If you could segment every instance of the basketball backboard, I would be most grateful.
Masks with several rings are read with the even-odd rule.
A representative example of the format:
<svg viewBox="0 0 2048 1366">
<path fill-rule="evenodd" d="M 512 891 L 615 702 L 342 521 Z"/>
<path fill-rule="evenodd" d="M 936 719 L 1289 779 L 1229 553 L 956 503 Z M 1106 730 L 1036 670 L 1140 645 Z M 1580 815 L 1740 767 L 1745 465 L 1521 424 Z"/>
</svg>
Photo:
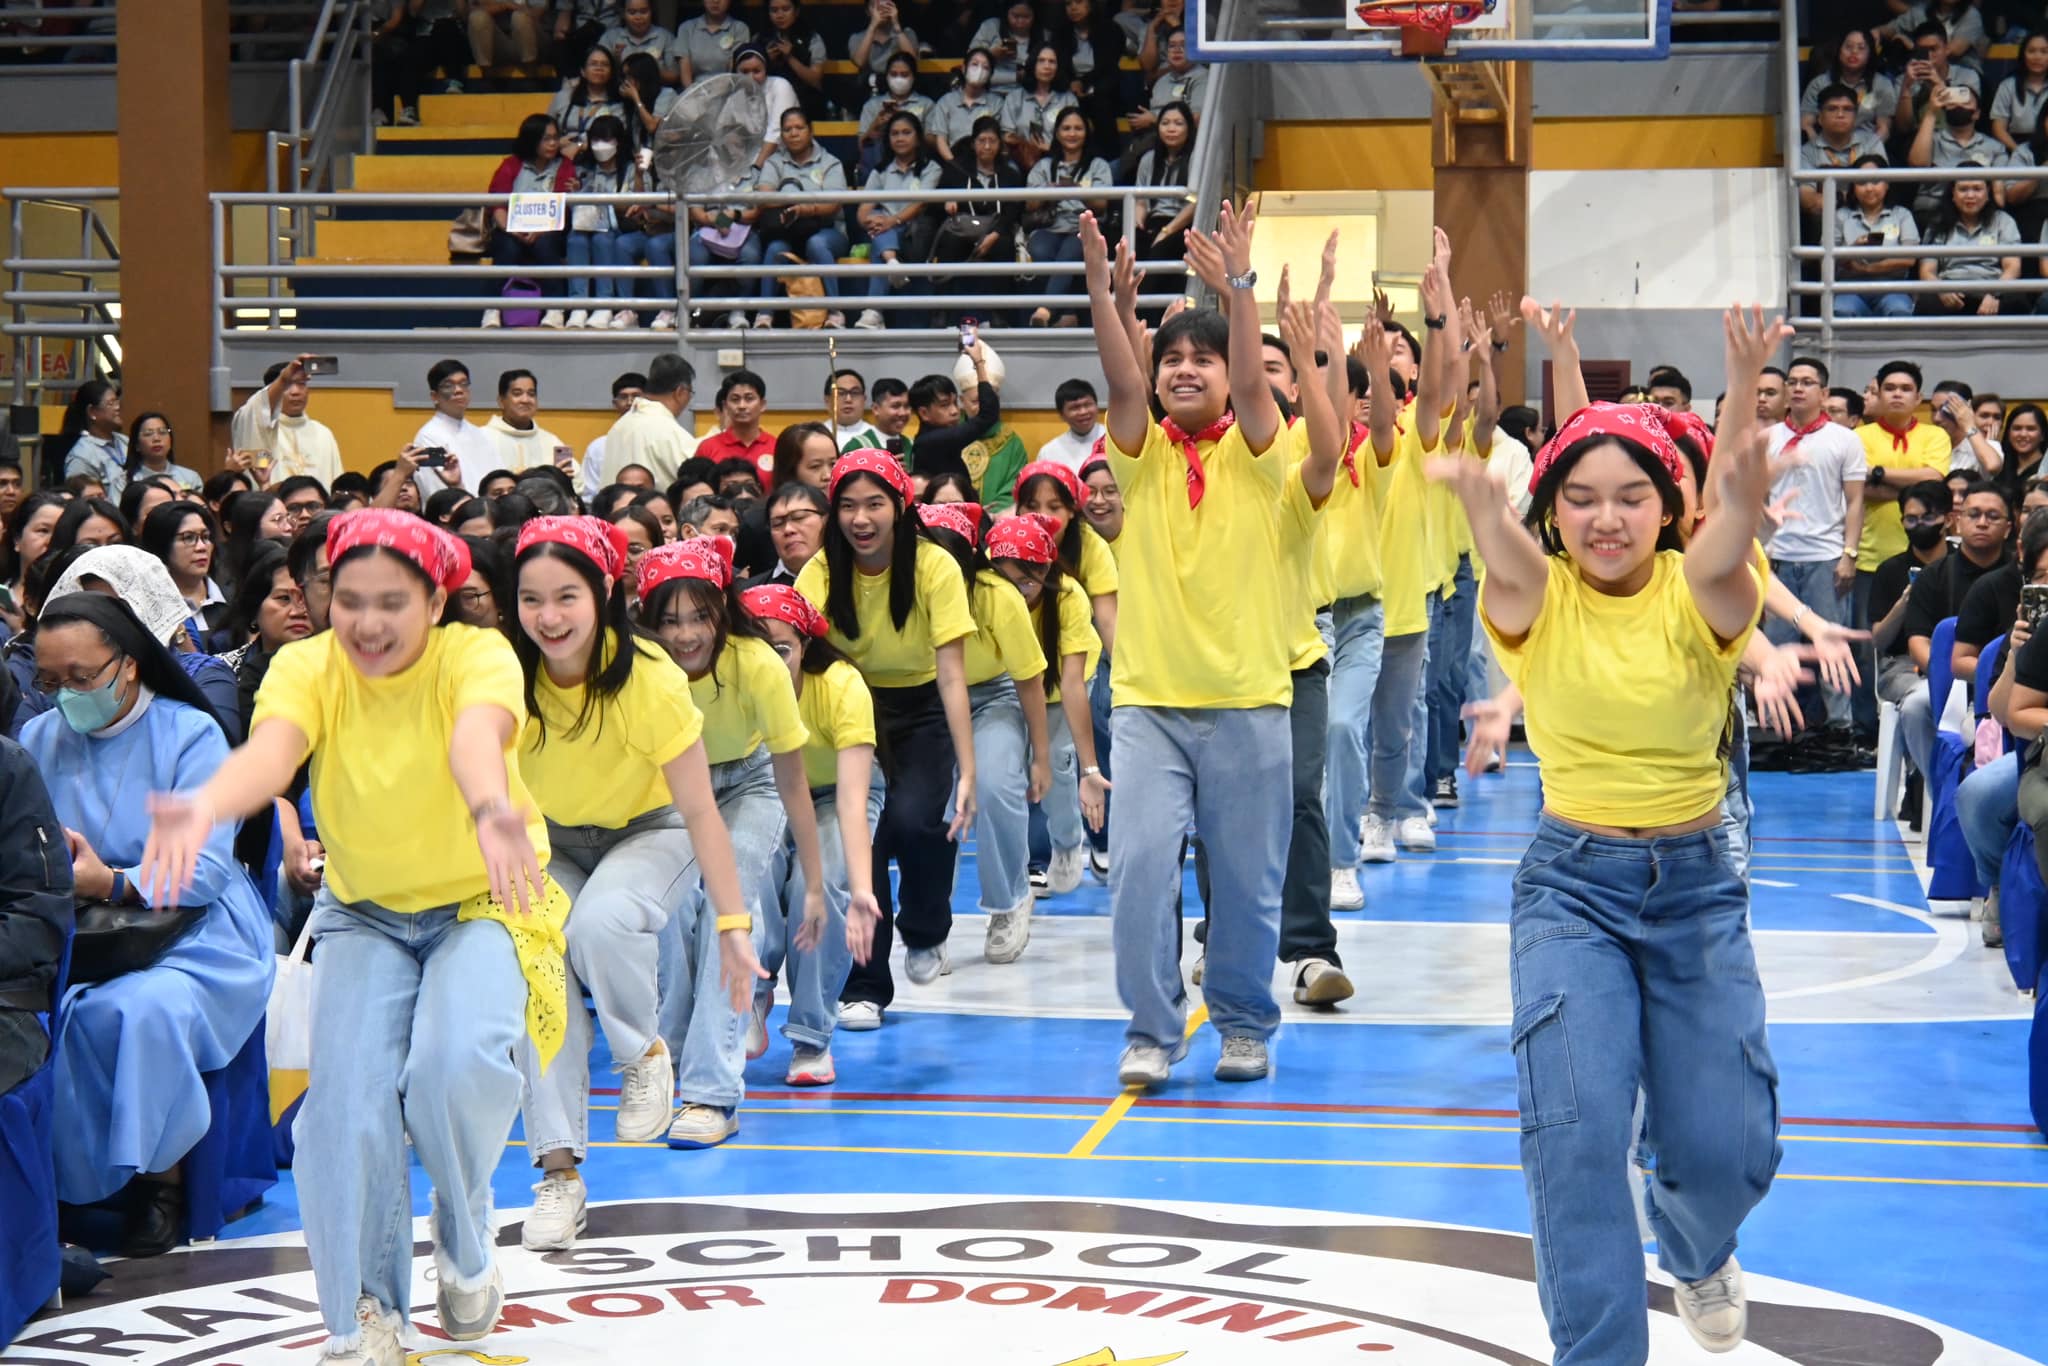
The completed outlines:
<svg viewBox="0 0 2048 1366">
<path fill-rule="evenodd" d="M 1402 10 L 1455 10 L 1444 55 L 1449 59 L 1515 61 L 1659 60 L 1668 54 L 1672 0 L 1490 0 L 1295 0 L 1189 0 L 1188 17 L 1192 53 L 1197 61 L 1384 61 L 1401 59 L 1401 28 L 1392 24 Z"/>
</svg>

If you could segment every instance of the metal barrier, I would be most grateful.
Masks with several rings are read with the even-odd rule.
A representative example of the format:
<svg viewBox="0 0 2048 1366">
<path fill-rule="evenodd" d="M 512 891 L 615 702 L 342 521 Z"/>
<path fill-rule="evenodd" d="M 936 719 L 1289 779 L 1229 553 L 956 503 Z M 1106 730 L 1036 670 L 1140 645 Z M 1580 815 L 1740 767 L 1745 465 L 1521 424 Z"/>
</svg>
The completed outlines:
<svg viewBox="0 0 2048 1366">
<path fill-rule="evenodd" d="M 40 391 L 73 389 L 87 379 L 110 371 L 118 361 L 107 340 L 118 335 L 119 290 L 100 288 L 101 277 L 119 274 L 119 249 L 94 205 L 119 199 L 119 191 L 111 187 L 44 188 L 19 187 L 0 190 L 8 206 L 11 254 L 0 265 L 11 277 L 11 286 L 0 298 L 11 310 L 0 330 L 12 340 L 12 404 L 29 404 Z M 36 208 L 73 212 L 79 216 L 78 250 L 75 257 L 31 257 L 26 250 L 27 213 Z M 52 338 L 86 341 L 85 362 L 70 379 L 51 381 L 43 377 L 43 342 Z M 54 276 L 74 288 L 51 289 L 35 282 L 36 276 Z M 77 321 L 50 318 L 46 310 L 77 310 Z M 28 444 L 37 439 L 33 434 L 17 434 Z"/>
<path fill-rule="evenodd" d="M 1831 353 L 1838 333 L 1895 332 L 1910 329 L 1938 331 L 2048 331 L 2048 317 L 2002 314 L 1915 315 L 1907 318 L 1843 317 L 1836 312 L 1836 295 L 1983 293 L 2041 295 L 2048 292 L 2048 277 L 1959 281 L 1907 279 L 1858 281 L 1839 277 L 1838 264 L 1845 260 L 1911 259 L 1915 261 L 1984 256 L 2048 259 L 2048 245 L 2024 243 L 1990 247 L 1976 244 L 1854 247 L 1835 242 L 1833 227 L 1843 185 L 1876 180 L 1892 184 L 1950 183 L 1963 180 L 2048 182 L 2048 167 L 1856 168 L 1798 169 L 1791 175 L 1794 242 L 1800 242 L 1797 186 L 1818 185 L 1822 195 L 1822 241 L 1817 245 L 1796 245 L 1791 253 L 1795 262 L 1819 262 L 1819 281 L 1795 278 L 1788 284 L 1794 305 L 1787 318 L 1798 331 L 1818 332 L 1824 353 Z M 1818 316 L 1798 316 L 1797 300 L 1818 297 L 1821 307 Z M 2001 210 L 1987 201 L 1986 217 Z"/>
<path fill-rule="evenodd" d="M 70 25 L 75 22 L 117 18 L 117 6 L 112 3 L 70 6 L 9 2 L 0 18 L 11 31 L 0 31 L 0 48 L 63 53 L 46 65 L 52 69 L 106 70 L 113 62 L 69 61 L 68 52 L 77 48 L 105 48 L 118 51 L 118 31 L 73 33 L 43 33 L 45 24 Z M 296 24 L 269 32 L 261 28 L 230 32 L 229 42 L 252 61 L 274 62 L 302 47 L 301 30 Z M 310 20 L 322 7 L 318 0 L 233 0 L 227 9 L 230 21 L 245 19 Z M 161 3 L 165 0 L 144 0 L 148 3 Z"/>
<path fill-rule="evenodd" d="M 274 194 L 286 187 L 279 185 L 280 150 L 289 166 L 288 189 L 298 192 L 338 189 L 334 173 L 338 139 L 351 110 L 356 115 L 357 153 L 374 152 L 370 63 L 373 43 L 371 8 L 362 0 L 322 0 L 314 28 L 302 55 L 292 58 L 287 68 L 288 130 L 268 133 L 266 145 L 267 189 Z M 292 213 L 290 226 L 294 254 L 303 255 L 311 250 L 311 215 Z M 279 212 L 273 208 L 265 218 L 273 261 L 280 230 Z M 305 102 L 309 77 L 319 75 L 318 90 L 310 110 Z"/>
</svg>

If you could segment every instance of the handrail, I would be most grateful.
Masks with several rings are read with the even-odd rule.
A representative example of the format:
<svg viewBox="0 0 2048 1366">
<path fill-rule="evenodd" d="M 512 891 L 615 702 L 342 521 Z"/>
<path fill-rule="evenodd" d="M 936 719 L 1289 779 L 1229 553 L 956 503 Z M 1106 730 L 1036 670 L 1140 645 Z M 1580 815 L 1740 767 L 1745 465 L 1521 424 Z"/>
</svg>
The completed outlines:
<svg viewBox="0 0 2048 1366">
<path fill-rule="evenodd" d="M 290 188 L 295 191 L 331 185 L 335 142 L 340 125 L 343 87 L 350 81 L 361 83 L 365 138 L 368 134 L 368 65 L 372 45 L 369 10 L 362 0 L 322 0 L 315 27 L 302 55 L 291 59 L 287 69 L 288 132 L 271 134 L 271 156 L 280 141 L 286 146 L 290 168 Z M 303 256 L 311 247 L 310 216 L 293 214 L 292 233 L 294 252 Z M 318 67 L 321 78 L 310 112 L 305 105 L 306 74 Z M 277 233 L 274 213 L 266 225 L 273 244 Z"/>
<path fill-rule="evenodd" d="M 0 302 L 10 306 L 10 316 L 0 332 L 13 340 L 12 403 L 29 403 L 31 392 L 71 387 L 114 361 L 105 340 L 120 331 L 109 306 L 119 304 L 119 291 L 98 289 L 99 278 L 120 273 L 119 252 L 94 205 L 119 198 L 115 187 L 13 187 L 0 191 L 0 200 L 8 205 L 10 240 L 14 251 L 0 265 L 11 277 L 12 288 L 0 293 Z M 38 258 L 23 254 L 25 210 L 36 205 L 76 212 L 80 217 L 77 256 Z M 69 381 L 49 382 L 42 378 L 42 341 L 53 338 L 88 341 L 86 362 Z M 78 309 L 77 322 L 30 316 L 29 309 Z M 30 276 L 60 276 L 72 289 L 29 289 Z M 95 241 L 107 250 L 106 259 L 92 255 Z M 21 439 L 32 446 L 40 437 L 35 433 L 22 433 Z"/>
<path fill-rule="evenodd" d="M 80 47 L 105 47 L 118 49 L 118 28 L 112 32 L 55 34 L 31 33 L 0 34 L 0 48 L 28 51 L 52 50 L 57 51 Z M 118 7 L 113 4 L 62 6 L 9 4 L 4 17 L 14 26 L 118 17 Z M 319 7 L 310 0 L 262 3 L 257 0 L 235 0 L 227 6 L 229 19 L 307 16 Z M 233 46 L 249 48 L 279 48 L 297 44 L 296 34 L 285 30 L 255 30 L 230 33 Z M 97 74 L 110 68 L 114 63 L 52 63 L 44 74 Z"/>
<path fill-rule="evenodd" d="M 1789 169 L 1799 166 L 1801 81 L 1797 5 L 1784 4 L 1780 24 L 1780 131 L 1782 164 Z M 1801 240 L 1802 218 L 1796 185 L 1787 196 L 1787 243 L 1796 245 Z M 1796 300 L 1788 299 L 1787 315 L 1797 313 Z"/>
</svg>

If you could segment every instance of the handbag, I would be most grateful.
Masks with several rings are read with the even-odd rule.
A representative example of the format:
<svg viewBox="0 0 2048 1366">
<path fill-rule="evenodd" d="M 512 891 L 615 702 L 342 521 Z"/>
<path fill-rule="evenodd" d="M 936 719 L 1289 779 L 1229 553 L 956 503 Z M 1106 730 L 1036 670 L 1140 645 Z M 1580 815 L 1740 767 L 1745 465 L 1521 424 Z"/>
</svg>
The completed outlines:
<svg viewBox="0 0 2048 1366">
<path fill-rule="evenodd" d="M 539 326 L 542 316 L 541 310 L 536 307 L 511 307 L 511 301 L 538 299 L 544 294 L 542 285 L 536 280 L 524 277 L 514 277 L 506 280 L 501 290 L 501 297 L 507 304 L 502 313 L 502 324 L 508 328 L 530 328 Z"/>
<path fill-rule="evenodd" d="M 827 297 L 823 279 L 817 275 L 792 274 L 784 276 L 782 281 L 787 295 L 792 298 L 813 298 L 823 300 Z M 791 309 L 790 314 L 790 325 L 793 329 L 814 330 L 822 328 L 826 322 L 828 309 L 820 307 L 809 309 Z M 807 264 L 802 258 L 788 252 L 780 254 L 783 264 L 801 268 Z"/>
<path fill-rule="evenodd" d="M 275 1127 L 307 1091 L 310 1067 L 311 964 L 308 960 L 312 921 L 310 915 L 289 955 L 279 955 L 265 1019 L 265 1052 L 269 1068 L 270 1118 Z"/>
<path fill-rule="evenodd" d="M 988 214 L 960 213 L 947 217 L 940 226 L 939 233 L 940 238 L 951 237 L 963 239 L 969 246 L 977 245 L 987 234 L 996 230 L 999 220 L 998 215 Z"/>
<path fill-rule="evenodd" d="M 450 256 L 480 258 L 487 254 L 490 233 L 486 229 L 485 208 L 473 207 L 464 210 L 455 218 L 449 229 L 447 237 L 447 249 Z"/>
<path fill-rule="evenodd" d="M 77 908 L 69 980 L 72 985 L 94 985 L 153 965 L 198 923 L 206 907 L 164 907 L 131 906 L 96 901 L 80 903 Z"/>
</svg>

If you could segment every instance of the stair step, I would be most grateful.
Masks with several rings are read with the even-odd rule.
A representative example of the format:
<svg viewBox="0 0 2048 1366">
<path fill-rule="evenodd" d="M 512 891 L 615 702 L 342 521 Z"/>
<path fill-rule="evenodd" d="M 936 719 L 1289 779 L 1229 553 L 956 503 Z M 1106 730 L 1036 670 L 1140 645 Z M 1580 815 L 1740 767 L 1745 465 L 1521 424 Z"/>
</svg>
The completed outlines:
<svg viewBox="0 0 2048 1366">
<path fill-rule="evenodd" d="M 466 192 L 472 190 L 485 191 L 503 158 L 503 154 L 461 154 L 463 155 L 358 157 L 352 162 L 355 189 L 371 191 Z"/>
<path fill-rule="evenodd" d="M 317 223 L 314 233 L 315 251 L 308 262 L 335 263 L 354 261 L 380 261 L 426 263 L 438 263 L 447 261 L 446 238 L 455 211 L 450 210 L 441 218 L 423 221 L 371 221 L 327 220 Z"/>
</svg>

